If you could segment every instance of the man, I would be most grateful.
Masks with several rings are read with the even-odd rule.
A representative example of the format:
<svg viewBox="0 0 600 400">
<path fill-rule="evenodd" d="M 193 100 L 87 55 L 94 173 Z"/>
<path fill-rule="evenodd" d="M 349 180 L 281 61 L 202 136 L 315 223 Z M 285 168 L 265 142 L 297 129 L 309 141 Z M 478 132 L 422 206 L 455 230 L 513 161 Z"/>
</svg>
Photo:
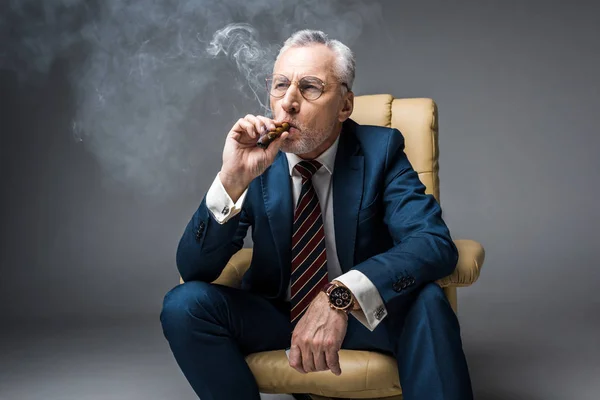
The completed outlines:
<svg viewBox="0 0 600 400">
<path fill-rule="evenodd" d="M 302 373 L 327 370 L 340 376 L 339 348 L 382 351 L 396 357 L 405 399 L 469 400 L 473 398 L 467 364 L 463 353 L 458 322 L 441 288 L 433 282 L 452 273 L 457 261 L 457 253 L 434 197 L 424 194 L 424 188 L 403 152 L 404 142 L 401 133 L 394 129 L 359 125 L 349 119 L 353 109 L 354 58 L 348 47 L 318 31 L 298 31 L 284 43 L 267 84 L 274 119 L 250 115 L 238 120 L 226 137 L 221 170 L 186 228 L 177 250 L 177 265 L 184 282 L 166 294 L 161 317 L 164 334 L 183 373 L 201 399 L 259 399 L 258 387 L 244 359 L 246 354 L 290 347 L 289 365 Z M 252 263 L 244 277 L 241 290 L 209 284 L 218 277 L 232 255 L 241 248 L 250 225 L 254 244 Z M 287 121 L 292 126 L 265 149 L 255 146 L 260 135 Z"/>
</svg>

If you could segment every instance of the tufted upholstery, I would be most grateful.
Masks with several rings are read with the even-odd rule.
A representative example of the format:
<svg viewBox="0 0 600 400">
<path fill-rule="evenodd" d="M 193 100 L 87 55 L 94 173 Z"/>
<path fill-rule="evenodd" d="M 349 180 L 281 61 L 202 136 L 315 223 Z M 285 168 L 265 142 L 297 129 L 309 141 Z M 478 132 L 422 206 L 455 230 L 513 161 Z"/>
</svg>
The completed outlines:
<svg viewBox="0 0 600 400">
<path fill-rule="evenodd" d="M 343 350 L 339 352 L 343 374 L 338 377 L 327 371 L 305 374 L 301 374 L 289 366 L 284 350 L 279 350 L 252 354 L 246 358 L 262 393 L 312 393 L 315 400 L 324 400 L 334 398 L 367 399 L 383 398 L 401 400 L 401 389 L 396 362 L 392 357 L 370 351 Z M 351 118 L 360 124 L 385 126 L 399 129 L 405 137 L 405 151 L 413 167 L 429 192 L 439 201 L 438 129 L 437 106 L 432 99 L 395 99 L 390 95 L 369 95 L 355 97 L 355 108 Z M 454 240 L 460 252 L 456 270 L 450 275 L 437 282 L 443 289 L 456 313 L 457 309 L 456 287 L 472 285 L 478 279 L 484 259 L 484 248 L 478 243 L 471 240 Z M 215 282 L 238 288 L 243 275 L 250 263 L 253 249 L 242 249 L 232 257 L 222 274 Z"/>
</svg>

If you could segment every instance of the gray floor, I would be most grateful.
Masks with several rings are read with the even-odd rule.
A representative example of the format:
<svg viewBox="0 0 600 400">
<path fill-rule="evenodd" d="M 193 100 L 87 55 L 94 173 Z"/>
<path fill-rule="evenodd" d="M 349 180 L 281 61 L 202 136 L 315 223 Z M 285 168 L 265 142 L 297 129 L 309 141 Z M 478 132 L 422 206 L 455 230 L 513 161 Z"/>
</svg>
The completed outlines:
<svg viewBox="0 0 600 400">
<path fill-rule="evenodd" d="M 82 322 L 65 324 L 51 321 L 3 324 L 0 345 L 0 400 L 155 400 L 164 399 L 193 400 L 197 398 L 178 368 L 162 335 L 158 320 L 141 319 L 137 320 L 108 320 L 101 323 Z M 294 400 L 290 395 L 263 395 L 264 400 Z"/>
<path fill-rule="evenodd" d="M 0 400 L 114 400 L 129 399 L 160 400 L 164 399 L 193 400 L 195 396 L 177 367 L 164 340 L 157 319 L 131 319 L 126 321 L 110 320 L 92 324 L 82 322 L 66 324 L 43 321 L 32 323 L 3 323 L 0 347 Z M 596 343 L 595 347 L 575 346 L 566 351 L 560 351 L 564 346 L 540 342 L 538 346 L 517 347 L 509 345 L 511 338 L 501 334 L 496 343 L 490 343 L 490 338 L 482 337 L 472 326 L 464 325 L 463 338 L 477 400 L 537 400 L 564 399 L 591 400 L 600 398 L 598 338 L 582 337 L 582 343 Z M 264 400 L 287 400 L 292 398 L 286 395 L 263 395 Z M 489 348 L 504 349 L 493 354 Z"/>
</svg>

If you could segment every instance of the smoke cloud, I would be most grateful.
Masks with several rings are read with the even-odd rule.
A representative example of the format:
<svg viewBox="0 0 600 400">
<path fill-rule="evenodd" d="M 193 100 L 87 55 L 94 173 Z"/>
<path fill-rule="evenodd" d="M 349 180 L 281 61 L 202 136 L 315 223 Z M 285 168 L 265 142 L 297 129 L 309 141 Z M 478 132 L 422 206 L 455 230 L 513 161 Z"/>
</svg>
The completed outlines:
<svg viewBox="0 0 600 400">
<path fill-rule="evenodd" d="M 265 75 L 271 71 L 278 49 L 286 38 L 299 29 L 320 29 L 351 47 L 366 24 L 381 27 L 381 8 L 375 1 L 347 0 L 342 1 L 302 0 L 284 3 L 279 0 L 186 0 L 143 1 L 95 0 L 7 0 L 0 5 L 0 69 L 14 71 L 20 82 L 29 85 L 42 84 L 56 64 L 61 62 L 67 66 L 70 85 L 65 95 L 73 96 L 76 105 L 67 135 L 93 154 L 111 181 L 127 185 L 139 192 L 159 199 L 177 193 L 199 190 L 190 182 L 201 168 L 202 151 L 221 151 L 221 148 L 199 149 L 190 142 L 208 122 L 219 118 L 226 124 L 248 113 L 267 113 L 267 95 L 263 85 Z M 207 105 L 215 100 L 241 98 L 248 99 L 241 110 L 234 104 Z M 223 125 L 222 130 L 225 134 L 230 125 Z"/>
<path fill-rule="evenodd" d="M 260 99 L 265 96 L 262 82 L 260 78 L 265 77 L 272 69 L 275 57 L 274 54 L 276 49 L 260 44 L 256 39 L 257 32 L 253 27 L 248 24 L 229 24 L 215 33 L 207 50 L 208 55 L 216 56 L 222 53 L 232 59 L 243 76 L 253 94 L 266 114 L 269 112 L 269 108 L 265 101 Z"/>
</svg>

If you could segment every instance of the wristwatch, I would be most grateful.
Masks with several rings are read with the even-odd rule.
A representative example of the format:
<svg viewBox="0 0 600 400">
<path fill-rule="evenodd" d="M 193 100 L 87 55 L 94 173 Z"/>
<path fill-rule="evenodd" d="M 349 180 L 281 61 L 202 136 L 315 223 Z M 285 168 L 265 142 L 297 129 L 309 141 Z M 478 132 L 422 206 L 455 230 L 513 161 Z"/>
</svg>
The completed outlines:
<svg viewBox="0 0 600 400">
<path fill-rule="evenodd" d="M 349 289 L 336 283 L 330 282 L 325 285 L 321 290 L 328 295 L 329 302 L 329 306 L 333 309 L 343 311 L 347 313 L 352 311 L 356 302 L 354 297 Z"/>
</svg>

